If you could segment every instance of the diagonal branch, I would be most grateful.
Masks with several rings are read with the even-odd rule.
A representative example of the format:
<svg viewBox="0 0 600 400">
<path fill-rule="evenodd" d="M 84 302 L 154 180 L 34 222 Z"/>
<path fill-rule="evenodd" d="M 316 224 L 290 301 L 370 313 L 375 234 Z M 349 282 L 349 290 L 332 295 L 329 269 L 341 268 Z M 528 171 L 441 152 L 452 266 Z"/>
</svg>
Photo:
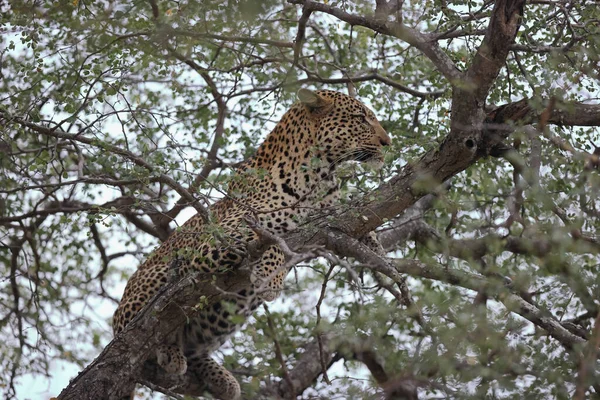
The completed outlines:
<svg viewBox="0 0 600 400">
<path fill-rule="evenodd" d="M 225 120 L 228 112 L 227 103 L 224 97 L 219 91 L 215 82 L 205 70 L 192 60 L 187 58 L 171 48 L 168 48 L 169 53 L 195 70 L 205 81 L 217 106 L 217 118 L 213 140 L 206 159 L 206 163 L 190 185 L 188 189 L 191 193 L 196 192 L 202 182 L 206 180 L 211 172 L 217 165 L 217 154 L 223 143 L 223 138 L 225 130 Z M 172 209 L 165 213 L 159 221 L 159 225 L 165 227 L 189 204 L 188 200 L 182 196 L 176 203 Z"/>
<path fill-rule="evenodd" d="M 387 276 L 396 282 L 400 282 L 404 274 L 437 280 L 466 288 L 477 292 L 483 287 L 490 288 L 489 294 L 498 301 L 503 303 L 507 309 L 520 315 L 539 327 L 545 330 L 555 339 L 568 349 L 572 349 L 577 345 L 586 343 L 585 339 L 570 332 L 551 316 L 543 312 L 514 293 L 502 282 L 495 282 L 482 276 L 446 268 L 440 265 L 425 264 L 416 260 L 409 260 L 387 259 L 375 253 L 359 241 L 343 233 L 331 230 L 327 230 L 326 235 L 328 248 L 340 255 L 352 257 L 366 265 L 370 268 Z"/>
<path fill-rule="evenodd" d="M 574 400 L 582 400 L 586 398 L 585 395 L 590 384 L 588 375 L 592 375 L 596 368 L 598 351 L 600 346 L 600 313 L 597 314 L 591 338 L 587 346 L 586 356 L 581 358 L 577 380 L 576 390 L 574 396 Z"/>
<path fill-rule="evenodd" d="M 304 346 L 304 351 L 300 356 L 293 368 L 288 371 L 289 378 L 267 386 L 262 389 L 258 398 L 287 398 L 292 392 L 299 396 L 309 387 L 313 384 L 316 379 L 324 372 L 322 368 L 323 364 L 328 368 L 342 357 L 336 352 L 334 347 L 331 343 L 332 335 L 328 334 L 324 334 L 321 338 L 321 346 L 316 339 Z M 291 381 L 293 386 L 289 386 Z"/>
<path fill-rule="evenodd" d="M 548 116 L 547 123 L 568 126 L 600 126 L 600 104 L 588 104 L 580 102 L 557 102 Z M 526 98 L 521 100 L 496 107 L 488 113 L 488 117 L 495 121 L 503 122 L 509 120 L 518 120 L 523 124 L 530 124 L 540 120 L 540 112 L 530 106 L 530 99 Z"/>
<path fill-rule="evenodd" d="M 237 42 L 272 46 L 282 48 L 293 48 L 296 46 L 292 42 L 267 39 L 245 36 L 235 36 L 204 32 L 198 32 L 187 29 L 181 29 L 161 26 L 161 29 L 164 29 L 164 33 L 176 36 L 181 36 L 199 39 L 209 39 L 218 40 L 224 42 Z"/>
<path fill-rule="evenodd" d="M 305 38 L 306 25 L 312 13 L 311 9 L 304 7 L 302 13 L 302 14 L 298 22 L 298 29 L 297 34 L 295 39 L 294 50 L 293 65 L 297 65 L 300 55 L 302 51 L 302 46 L 304 42 Z"/>
<path fill-rule="evenodd" d="M 525 0 L 496 0 L 487 30 L 482 43 L 479 47 L 471 65 L 466 74 L 466 83 L 469 91 L 471 85 L 474 90 L 472 93 L 476 101 L 483 102 L 487 96 L 489 91 L 499 72 L 504 66 L 511 44 L 514 43 L 521 21 Z M 459 91 L 462 95 L 463 90 Z"/>
</svg>

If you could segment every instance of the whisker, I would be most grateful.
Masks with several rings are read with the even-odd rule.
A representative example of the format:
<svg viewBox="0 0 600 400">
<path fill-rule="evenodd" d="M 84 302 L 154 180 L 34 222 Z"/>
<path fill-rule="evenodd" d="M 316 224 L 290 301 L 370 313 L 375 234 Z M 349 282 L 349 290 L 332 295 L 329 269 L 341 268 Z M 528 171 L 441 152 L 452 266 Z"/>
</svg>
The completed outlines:
<svg viewBox="0 0 600 400">
<path fill-rule="evenodd" d="M 357 156 L 365 154 L 373 155 L 377 154 L 377 150 L 366 147 L 351 149 L 343 153 L 337 157 L 330 163 L 328 167 L 330 168 L 334 165 L 347 160 L 354 160 Z"/>
<path fill-rule="evenodd" d="M 363 151 L 364 150 L 356 148 L 358 149 L 351 149 L 343 153 L 334 160 L 330 165 L 331 166 L 332 165 L 348 159 L 352 158 L 352 156 L 359 154 L 363 152 Z"/>
</svg>

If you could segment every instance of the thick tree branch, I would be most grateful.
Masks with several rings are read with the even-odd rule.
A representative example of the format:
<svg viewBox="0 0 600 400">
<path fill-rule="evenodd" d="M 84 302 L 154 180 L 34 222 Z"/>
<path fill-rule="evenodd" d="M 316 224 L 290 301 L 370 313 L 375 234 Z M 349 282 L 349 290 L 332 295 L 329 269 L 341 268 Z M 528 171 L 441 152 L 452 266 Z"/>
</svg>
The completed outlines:
<svg viewBox="0 0 600 400">
<path fill-rule="evenodd" d="M 579 102 L 557 102 L 548 117 L 547 123 L 568 126 L 600 126 L 600 104 L 587 104 Z M 495 121 L 502 122 L 510 120 L 514 121 L 518 121 L 522 124 L 530 124 L 538 121 L 540 117 L 541 112 L 534 109 L 529 105 L 530 99 L 525 98 L 519 101 L 499 106 L 488 113 L 488 119 Z"/>
<path fill-rule="evenodd" d="M 585 356 L 581 358 L 577 380 L 576 390 L 574 396 L 574 400 L 584 400 L 587 389 L 590 385 L 590 377 L 596 369 L 597 361 L 597 357 L 600 345 L 600 313 L 597 314 L 591 338 L 586 348 Z"/>
<path fill-rule="evenodd" d="M 446 237 L 431 226 L 421 220 L 416 220 L 401 226 L 396 230 L 384 230 L 379 236 L 386 250 L 392 251 L 405 241 L 411 239 L 428 246 L 432 250 L 465 260 L 477 260 L 489 254 L 505 251 L 523 255 L 532 255 L 538 257 L 546 257 L 551 256 L 553 251 L 566 252 L 578 254 L 600 254 L 600 246 L 578 237 L 565 238 L 561 237 L 548 237 L 533 234 L 526 236 L 502 236 L 493 234 L 471 239 L 455 239 Z"/>
<path fill-rule="evenodd" d="M 466 91 L 472 94 L 474 101 L 482 103 L 486 98 L 491 87 L 499 72 L 503 67 L 511 45 L 516 37 L 522 17 L 525 0 L 499 0 L 495 3 L 487 30 L 482 43 L 479 47 L 471 65 L 466 74 Z M 461 90 L 456 93 L 462 96 L 465 91 Z M 455 101 L 453 101 L 453 111 L 455 107 Z"/>
<path fill-rule="evenodd" d="M 141 376 L 145 361 L 158 344 L 174 330 L 185 323 L 195 311 L 209 306 L 228 297 L 227 293 L 233 293 L 248 287 L 250 283 L 248 270 L 239 270 L 234 274 L 228 273 L 220 275 L 214 283 L 211 277 L 194 274 L 167 285 L 150 301 L 121 334 L 114 338 L 94 362 L 84 369 L 58 396 L 59 400 L 108 399 L 120 399 L 130 391 L 137 378 Z M 199 393 L 205 388 L 195 379 L 191 382 Z"/>
</svg>

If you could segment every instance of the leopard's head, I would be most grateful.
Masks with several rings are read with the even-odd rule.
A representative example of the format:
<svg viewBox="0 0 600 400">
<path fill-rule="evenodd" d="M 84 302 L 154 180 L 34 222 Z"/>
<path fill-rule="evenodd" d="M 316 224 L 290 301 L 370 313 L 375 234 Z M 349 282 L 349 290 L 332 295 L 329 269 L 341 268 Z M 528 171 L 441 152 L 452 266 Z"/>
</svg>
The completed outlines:
<svg viewBox="0 0 600 400">
<path fill-rule="evenodd" d="M 383 164 L 383 147 L 389 146 L 391 142 L 390 138 L 377 119 L 374 113 L 361 102 L 354 98 L 339 92 L 325 90 L 313 91 L 306 89 L 300 89 L 297 94 L 300 101 L 304 106 L 309 114 L 309 119 L 315 126 L 315 145 L 328 162 L 335 164 L 350 160 L 362 162 L 369 162 L 379 167 Z"/>
</svg>

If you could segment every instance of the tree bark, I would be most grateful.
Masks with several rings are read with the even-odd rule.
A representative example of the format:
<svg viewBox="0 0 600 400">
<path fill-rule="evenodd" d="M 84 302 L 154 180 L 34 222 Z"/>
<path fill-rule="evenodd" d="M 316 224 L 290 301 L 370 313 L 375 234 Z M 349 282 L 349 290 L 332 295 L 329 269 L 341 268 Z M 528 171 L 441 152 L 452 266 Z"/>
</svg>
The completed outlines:
<svg viewBox="0 0 600 400">
<path fill-rule="evenodd" d="M 250 286 L 249 270 L 244 269 L 222 275 L 213 283 L 211 277 L 194 274 L 167 284 L 142 310 L 128 325 L 125 330 L 112 340 L 98 357 L 75 378 L 57 397 L 61 400 L 76 400 L 119 399 L 128 395 L 136 381 L 141 378 L 143 365 L 151 353 L 164 338 L 184 324 L 193 315 L 195 311 L 227 298 L 226 292 L 237 292 Z M 194 381 L 188 383 L 197 386 L 202 384 Z"/>
</svg>

